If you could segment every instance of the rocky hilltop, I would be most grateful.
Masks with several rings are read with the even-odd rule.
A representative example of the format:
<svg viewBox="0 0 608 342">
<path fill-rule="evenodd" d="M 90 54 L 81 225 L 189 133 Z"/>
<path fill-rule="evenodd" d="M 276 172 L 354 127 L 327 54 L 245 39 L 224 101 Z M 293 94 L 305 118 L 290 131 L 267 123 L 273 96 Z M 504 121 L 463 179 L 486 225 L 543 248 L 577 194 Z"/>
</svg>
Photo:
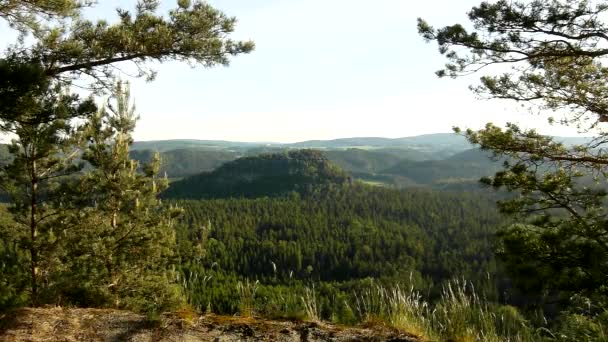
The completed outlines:
<svg viewBox="0 0 608 342">
<path fill-rule="evenodd" d="M 253 318 L 232 317 L 209 315 L 199 316 L 187 311 L 165 315 L 154 321 L 150 321 L 144 316 L 125 311 L 94 309 L 72 309 L 56 308 L 21 309 L 7 314 L 0 315 L 0 341 L 150 341 L 308 341 L 420 341 L 415 336 L 380 325 L 373 325 L 358 327 L 345 327 L 323 323 L 280 321 L 272 321 Z"/>
</svg>

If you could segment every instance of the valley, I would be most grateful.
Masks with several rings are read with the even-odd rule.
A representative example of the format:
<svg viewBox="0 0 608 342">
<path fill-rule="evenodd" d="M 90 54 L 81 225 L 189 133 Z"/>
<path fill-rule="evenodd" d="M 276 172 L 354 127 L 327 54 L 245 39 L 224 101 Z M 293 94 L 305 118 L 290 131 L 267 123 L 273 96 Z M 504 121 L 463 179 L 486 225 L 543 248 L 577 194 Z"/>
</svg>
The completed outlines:
<svg viewBox="0 0 608 342">
<path fill-rule="evenodd" d="M 477 151 L 463 137 L 453 134 L 438 134 L 398 139 L 368 138 L 355 138 L 324 141 L 310 141 L 290 144 L 254 143 L 246 143 L 218 141 L 177 140 L 145 142 L 136 142 L 132 148 L 131 157 L 141 162 L 149 161 L 153 153 L 157 151 L 161 153 L 164 161 L 161 169 L 170 179 L 179 179 L 214 170 L 224 163 L 243 157 L 286 152 L 301 149 L 312 149 L 320 151 L 333 163 L 357 179 L 373 184 L 397 188 L 418 187 L 448 188 L 462 186 L 474 189 L 479 178 L 493 173 L 500 165 L 489 159 L 489 154 Z"/>
</svg>

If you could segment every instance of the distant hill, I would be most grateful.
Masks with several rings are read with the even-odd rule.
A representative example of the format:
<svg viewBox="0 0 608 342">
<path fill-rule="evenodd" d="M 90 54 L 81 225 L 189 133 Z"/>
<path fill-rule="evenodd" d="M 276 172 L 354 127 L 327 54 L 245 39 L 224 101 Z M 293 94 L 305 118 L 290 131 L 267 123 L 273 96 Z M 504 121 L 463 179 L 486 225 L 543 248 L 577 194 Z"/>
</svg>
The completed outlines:
<svg viewBox="0 0 608 342">
<path fill-rule="evenodd" d="M 399 159 L 405 159 L 417 161 L 443 159 L 450 156 L 455 152 L 447 150 L 429 151 L 423 151 L 419 149 L 416 149 L 404 147 L 390 147 L 386 148 L 380 148 L 369 151 L 391 154 Z"/>
<path fill-rule="evenodd" d="M 344 169 L 351 172 L 358 173 L 375 173 L 393 166 L 406 157 L 405 152 L 402 157 L 398 157 L 394 154 L 382 152 L 359 149 L 351 148 L 352 149 L 340 150 L 330 150 L 325 152 L 329 160 L 330 160 Z"/>
<path fill-rule="evenodd" d="M 555 140 L 563 143 L 566 145 L 580 145 L 588 143 L 592 141 L 592 138 L 588 137 L 555 137 Z"/>
<path fill-rule="evenodd" d="M 476 149 L 472 149 L 454 155 L 444 160 L 414 161 L 408 160 L 404 160 L 380 173 L 384 174 L 395 175 L 408 178 L 419 184 L 426 184 L 431 185 L 436 184 L 473 181 L 485 176 L 492 175 L 501 168 L 501 163 L 494 161 L 489 158 L 489 153 Z"/>
<path fill-rule="evenodd" d="M 247 149 L 271 149 L 276 148 L 299 149 L 308 148 L 329 150 L 334 149 L 363 148 L 363 149 L 394 148 L 431 149 L 436 150 L 448 148 L 449 149 L 465 149 L 470 148 L 470 144 L 461 136 L 451 133 L 438 133 L 411 137 L 397 138 L 367 137 L 359 137 L 328 140 L 312 140 L 293 143 L 249 142 L 237 142 L 218 140 L 206 140 L 184 139 L 149 141 L 138 141 L 133 144 L 132 150 L 151 150 L 160 152 L 178 149 L 188 149 L 192 148 L 217 150 L 218 149 L 229 149 L 241 151 Z"/>
<path fill-rule="evenodd" d="M 262 146 L 254 147 L 250 148 L 245 151 L 245 156 L 255 156 L 263 154 L 268 154 L 285 153 L 293 149 L 279 145 L 264 145 L 266 146 Z"/>
<path fill-rule="evenodd" d="M 444 159 L 444 160 L 449 161 L 474 162 L 485 164 L 489 163 L 493 164 L 494 162 L 492 159 L 492 152 L 488 151 L 484 151 L 480 149 L 476 148 L 472 148 L 455 154 L 451 156 Z"/>
<path fill-rule="evenodd" d="M 131 150 L 148 150 L 162 152 L 181 149 L 195 149 L 218 150 L 251 148 L 264 145 L 264 143 L 236 142 L 217 140 L 205 140 L 183 139 L 176 139 L 174 140 L 142 141 L 137 141 L 131 146 Z"/>
<path fill-rule="evenodd" d="M 471 144 L 462 136 L 454 133 L 436 133 L 432 134 L 428 134 L 416 136 L 394 139 L 403 144 L 407 144 L 422 145 L 440 147 L 457 148 L 461 148 L 466 149 L 471 148 Z"/>
<path fill-rule="evenodd" d="M 187 148 L 172 150 L 161 151 L 162 163 L 161 174 L 166 173 L 171 178 L 180 178 L 211 171 L 223 164 L 243 156 L 257 156 L 263 154 L 280 154 L 295 150 L 290 148 L 261 146 L 248 149 L 242 152 L 238 152 L 231 149 L 217 149 Z M 323 150 L 328 159 L 348 172 L 362 174 L 375 174 L 396 164 L 402 160 L 422 161 L 432 159 L 440 159 L 446 156 L 440 153 L 432 154 L 413 149 L 399 148 L 373 149 L 369 150 L 354 148 L 345 149 Z M 146 149 L 136 149 L 131 151 L 131 157 L 143 163 L 150 161 L 155 151 Z"/>
<path fill-rule="evenodd" d="M 303 148 L 312 148 L 324 151 L 328 159 L 359 179 L 375 184 L 402 187 L 432 185 L 436 183 L 449 184 L 456 182 L 477 180 L 481 176 L 493 174 L 498 164 L 479 154 L 462 136 L 451 133 L 440 133 L 401 138 L 361 137 L 327 140 L 312 140 L 289 144 L 257 142 L 235 142 L 219 140 L 172 140 L 136 142 L 132 149 L 134 159 L 144 161 L 149 159 L 153 151 L 160 151 L 163 155 L 164 162 L 162 171 L 167 173 L 171 178 L 182 178 L 213 170 L 223 164 L 243 156 L 256 156 L 262 154 L 283 154 Z M 582 144 L 589 141 L 588 137 L 555 137 L 568 145 Z"/>
<path fill-rule="evenodd" d="M 365 147 L 381 147 L 400 146 L 395 141 L 395 139 L 376 137 L 360 137 L 358 138 L 346 138 L 330 140 L 311 140 L 285 145 L 295 148 L 321 148 L 325 149 L 336 148 Z"/>
<path fill-rule="evenodd" d="M 316 148 L 329 149 L 358 147 L 375 148 L 401 148 L 405 147 L 419 149 L 431 149 L 435 150 L 446 149 L 466 149 L 472 147 L 464 137 L 453 133 L 439 133 L 401 138 L 363 137 L 337 139 L 331 140 L 313 140 L 290 144 L 288 146 L 300 148 Z"/>
<path fill-rule="evenodd" d="M 211 171 L 223 164 L 237 158 L 241 155 L 236 152 L 217 150 L 191 149 L 178 149 L 161 152 L 161 174 L 166 173 L 169 178 L 180 178 L 203 172 Z M 142 163 L 149 162 L 152 158 L 155 152 L 151 150 L 132 150 L 130 154 L 132 158 Z"/>
<path fill-rule="evenodd" d="M 169 198 L 188 198 L 193 199 L 239 197 L 251 198 L 268 196 L 273 197 L 282 196 L 294 191 L 303 193 L 327 184 L 341 184 L 349 181 L 349 176 L 337 166 L 330 162 L 325 155 L 320 152 L 312 150 L 299 150 L 284 153 L 270 154 L 241 158 L 223 165 L 211 172 L 207 172 L 192 176 L 179 181 L 173 182 L 163 196 Z"/>
<path fill-rule="evenodd" d="M 258 142 L 243 142 L 215 140 L 177 139 L 173 140 L 141 141 L 133 143 L 132 150 L 151 150 L 160 152 L 179 149 L 188 149 L 192 148 L 218 150 L 216 149 L 229 149 L 241 151 L 248 149 L 273 149 L 277 148 L 296 149 L 309 148 L 329 150 L 354 148 L 369 149 L 398 149 L 405 148 L 422 151 L 462 151 L 472 148 L 471 144 L 462 136 L 454 133 L 437 133 L 416 136 L 397 138 L 369 137 L 358 137 L 327 140 L 312 140 L 293 143 Z M 583 137 L 554 137 L 558 140 L 570 145 L 588 142 L 591 138 Z"/>
</svg>

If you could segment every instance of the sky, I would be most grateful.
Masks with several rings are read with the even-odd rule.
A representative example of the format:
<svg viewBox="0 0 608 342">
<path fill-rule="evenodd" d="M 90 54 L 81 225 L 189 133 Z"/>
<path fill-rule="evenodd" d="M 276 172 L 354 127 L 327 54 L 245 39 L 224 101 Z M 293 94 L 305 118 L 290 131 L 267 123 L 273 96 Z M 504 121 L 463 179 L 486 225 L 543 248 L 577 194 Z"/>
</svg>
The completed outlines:
<svg viewBox="0 0 608 342">
<path fill-rule="evenodd" d="M 534 115 L 511 103 L 476 99 L 467 87 L 476 83 L 480 75 L 455 80 L 437 78 L 434 73 L 445 62 L 434 44 L 425 43 L 417 33 L 415 20 L 420 16 L 436 27 L 467 21 L 466 12 L 480 0 L 428 0 L 424 1 L 384 0 L 366 1 L 358 0 L 213 0 L 208 3 L 239 19 L 234 39 L 254 40 L 257 49 L 252 53 L 235 57 L 229 66 L 207 69 L 174 62 L 155 66 L 159 76 L 151 83 L 138 79 L 130 79 L 132 93 L 140 118 L 134 135 L 136 140 L 185 139 L 212 139 L 239 141 L 295 142 L 304 140 L 372 136 L 393 138 L 451 131 L 452 126 L 480 128 L 488 121 L 500 125 L 515 121 L 525 127 L 536 127 L 543 133 L 565 136 L 577 135 L 575 130 L 546 124 L 546 116 Z M 91 18 L 113 18 L 115 7 L 132 8 L 135 0 L 101 0 L 99 5 L 86 13 Z M 176 7 L 176 1 L 162 1 L 162 10 Z M 9 37 L 8 29 L 0 26 L 0 37 Z"/>
</svg>

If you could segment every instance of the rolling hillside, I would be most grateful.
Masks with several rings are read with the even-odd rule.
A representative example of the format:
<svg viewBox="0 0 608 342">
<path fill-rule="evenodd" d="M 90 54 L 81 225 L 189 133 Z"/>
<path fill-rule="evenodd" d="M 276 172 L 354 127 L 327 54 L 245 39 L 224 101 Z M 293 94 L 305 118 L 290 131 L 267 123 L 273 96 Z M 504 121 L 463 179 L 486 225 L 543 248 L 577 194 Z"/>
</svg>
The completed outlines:
<svg viewBox="0 0 608 342">
<path fill-rule="evenodd" d="M 294 191 L 302 193 L 318 187 L 330 184 L 341 184 L 347 182 L 349 177 L 344 171 L 330 162 L 322 153 L 312 150 L 300 150 L 276 154 L 266 154 L 253 157 L 244 157 L 225 164 L 211 172 L 206 172 L 174 182 L 163 195 L 168 198 L 182 198 L 199 199 L 210 198 L 243 197 L 250 198 L 268 196 L 272 197 L 285 195 Z"/>
<path fill-rule="evenodd" d="M 489 159 L 487 154 L 482 153 L 475 149 L 462 137 L 455 134 L 443 133 L 393 139 L 368 137 L 327 140 L 313 140 L 291 144 L 235 142 L 211 140 L 176 140 L 136 142 L 132 152 L 133 158 L 142 161 L 149 160 L 154 150 L 161 151 L 163 159 L 163 171 L 172 179 L 194 176 L 204 172 L 211 172 L 223 164 L 234 160 L 242 156 L 253 157 L 265 154 L 287 154 L 302 148 L 312 148 L 323 151 L 327 159 L 359 179 L 371 184 L 388 186 L 401 188 L 427 186 L 443 188 L 464 186 L 468 188 L 483 176 L 491 175 L 500 168 L 500 164 Z M 584 143 L 589 138 L 579 137 L 557 137 L 556 139 L 570 145 Z"/>
<path fill-rule="evenodd" d="M 218 150 L 192 149 L 178 149 L 161 152 L 161 173 L 166 173 L 169 178 L 178 178 L 185 177 L 199 173 L 211 171 L 217 168 L 226 162 L 231 161 L 239 157 L 239 153 L 230 151 Z M 132 150 L 130 154 L 132 158 L 143 163 L 150 161 L 154 153 L 152 150 Z"/>
<path fill-rule="evenodd" d="M 501 163 L 491 160 L 488 154 L 476 149 L 466 151 L 462 152 L 443 160 L 437 160 L 421 161 L 417 162 L 409 160 L 403 160 L 394 166 L 382 171 L 382 174 L 396 175 L 410 179 L 419 184 L 425 184 L 430 185 L 448 182 L 458 182 L 475 181 L 484 176 L 492 175 L 501 168 Z"/>
<path fill-rule="evenodd" d="M 131 146 L 131 150 L 149 150 L 162 152 L 179 149 L 195 149 L 218 150 L 225 150 L 236 149 L 251 148 L 264 145 L 264 143 L 238 142 L 225 141 L 221 140 L 206 140 L 184 139 L 176 139 L 172 140 L 142 141 L 137 141 Z"/>
</svg>

